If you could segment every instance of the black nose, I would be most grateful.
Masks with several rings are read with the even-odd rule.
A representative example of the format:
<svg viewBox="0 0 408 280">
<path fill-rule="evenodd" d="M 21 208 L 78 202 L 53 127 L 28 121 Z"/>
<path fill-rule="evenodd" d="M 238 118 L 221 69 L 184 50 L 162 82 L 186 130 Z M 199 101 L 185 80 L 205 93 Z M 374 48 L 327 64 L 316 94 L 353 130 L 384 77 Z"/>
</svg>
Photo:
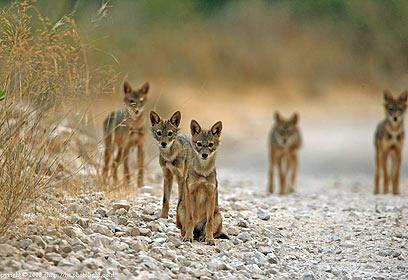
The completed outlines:
<svg viewBox="0 0 408 280">
<path fill-rule="evenodd" d="M 207 158 L 208 156 L 208 154 L 207 153 L 203 153 L 202 156 L 203 158 Z"/>
<path fill-rule="evenodd" d="M 138 114 L 139 112 L 139 110 L 135 110 L 135 113 Z"/>
<path fill-rule="evenodd" d="M 164 149 L 167 145 L 167 143 L 166 142 L 162 142 L 161 145 Z"/>
<path fill-rule="evenodd" d="M 285 139 L 283 139 L 283 143 L 285 144 L 287 140 Z"/>
<path fill-rule="evenodd" d="M 394 117 L 394 121 L 397 121 L 397 117 Z"/>
</svg>

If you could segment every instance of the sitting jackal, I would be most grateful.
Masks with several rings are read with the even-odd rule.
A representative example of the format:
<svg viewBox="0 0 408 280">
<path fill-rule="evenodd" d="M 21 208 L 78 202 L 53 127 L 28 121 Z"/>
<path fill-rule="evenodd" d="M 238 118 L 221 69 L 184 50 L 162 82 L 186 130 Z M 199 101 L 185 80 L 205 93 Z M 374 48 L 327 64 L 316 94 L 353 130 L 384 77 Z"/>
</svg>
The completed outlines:
<svg viewBox="0 0 408 280">
<path fill-rule="evenodd" d="M 178 221 L 177 226 L 181 231 L 182 240 L 193 242 L 193 237 L 210 245 L 216 244 L 214 238 L 219 238 L 230 239 L 222 231 L 222 218 L 218 204 L 218 184 L 215 165 L 216 151 L 220 144 L 220 137 L 222 128 L 222 124 L 220 121 L 214 124 L 210 130 L 202 130 L 199 124 L 193 119 L 190 125 L 192 137 L 191 142 L 193 150 L 193 155 L 191 163 L 188 169 L 188 173 L 181 198 L 178 205 L 177 212 Z"/>
</svg>

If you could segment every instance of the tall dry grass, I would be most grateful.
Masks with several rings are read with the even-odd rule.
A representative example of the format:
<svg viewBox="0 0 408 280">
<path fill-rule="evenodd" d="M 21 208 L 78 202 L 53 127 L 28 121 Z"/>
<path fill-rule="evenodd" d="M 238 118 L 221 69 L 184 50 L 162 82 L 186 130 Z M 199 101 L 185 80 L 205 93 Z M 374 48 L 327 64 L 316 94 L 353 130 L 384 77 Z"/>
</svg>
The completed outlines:
<svg viewBox="0 0 408 280">
<path fill-rule="evenodd" d="M 64 157 L 73 140 L 84 114 L 71 111 L 80 98 L 88 96 L 94 91 L 113 90 L 112 85 L 115 76 L 104 77 L 106 68 L 92 68 L 87 64 L 85 47 L 74 21 L 68 16 L 64 16 L 56 23 L 52 23 L 37 10 L 29 0 L 14 3 L 0 11 L 0 82 L 0 90 L 6 91 L 4 100 L 0 104 L 0 236 L 6 233 L 13 221 L 30 205 L 43 195 L 46 189 L 48 193 L 54 191 L 64 178 L 70 178 L 73 172 L 64 172 Z M 66 133 L 60 133 L 62 126 L 72 126 Z"/>
</svg>

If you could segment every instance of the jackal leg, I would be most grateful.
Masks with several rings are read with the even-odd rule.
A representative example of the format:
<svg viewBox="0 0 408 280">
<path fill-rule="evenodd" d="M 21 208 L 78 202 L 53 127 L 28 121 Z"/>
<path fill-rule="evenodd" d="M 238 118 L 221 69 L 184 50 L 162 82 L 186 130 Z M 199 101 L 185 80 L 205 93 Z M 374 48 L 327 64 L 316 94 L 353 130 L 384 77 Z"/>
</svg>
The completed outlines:
<svg viewBox="0 0 408 280">
<path fill-rule="evenodd" d="M 389 191 L 389 179 L 388 168 L 388 164 L 387 166 L 389 152 L 388 151 L 384 151 L 382 155 L 382 162 L 383 176 L 384 194 L 387 194 Z"/>
<path fill-rule="evenodd" d="M 393 154 L 392 167 L 392 176 L 393 190 L 393 194 L 399 194 L 400 192 L 399 188 L 400 180 L 400 174 L 402 159 L 402 152 L 399 150 L 395 150 Z"/>
<path fill-rule="evenodd" d="M 117 172 L 118 166 L 119 166 L 121 162 L 123 149 L 122 147 L 118 147 L 118 151 L 115 159 L 114 159 L 112 168 L 113 172 L 113 177 L 116 183 L 118 181 Z"/>
<path fill-rule="evenodd" d="M 219 211 L 218 207 L 217 206 L 214 212 L 214 224 L 213 228 L 215 229 L 214 232 L 214 237 L 216 237 L 222 233 L 222 218 Z"/>
<path fill-rule="evenodd" d="M 374 191 L 374 194 L 379 194 L 380 192 L 380 185 L 379 187 L 380 181 L 380 175 L 382 163 L 381 152 L 378 148 L 376 148 L 375 161 L 376 168 L 375 173 Z"/>
<path fill-rule="evenodd" d="M 177 207 L 176 216 L 176 225 L 180 230 L 180 231 L 182 238 L 185 234 L 185 220 L 186 214 L 184 201 L 183 200 L 179 200 Z"/>
<path fill-rule="evenodd" d="M 269 193 L 273 193 L 274 191 L 274 175 L 275 161 L 276 159 L 274 158 L 275 156 L 273 152 L 271 152 L 270 157 L 269 175 L 268 189 Z"/>
<path fill-rule="evenodd" d="M 137 148 L 138 148 L 137 152 L 138 160 L 138 172 L 137 185 L 139 188 L 143 186 L 144 184 L 144 159 L 145 155 L 144 148 L 144 143 L 140 143 L 142 144 L 139 144 Z"/>
<path fill-rule="evenodd" d="M 169 205 L 171 193 L 173 182 L 173 175 L 169 169 L 165 168 L 163 168 L 164 183 L 163 188 L 163 204 L 161 214 L 161 218 L 167 218 L 168 216 L 169 209 Z"/>
<path fill-rule="evenodd" d="M 280 193 L 281 195 L 286 194 L 286 175 L 285 168 L 284 168 L 282 159 L 281 157 L 278 161 L 278 165 L 280 180 Z"/>
<path fill-rule="evenodd" d="M 214 229 L 214 220 L 215 202 L 215 198 L 216 186 L 212 184 L 208 185 L 207 184 L 208 193 L 206 215 L 206 225 L 205 229 L 206 239 L 206 243 L 209 245 L 215 245 L 215 242 L 213 234 L 214 234 L 213 227 Z"/>
<path fill-rule="evenodd" d="M 105 179 L 106 179 L 107 176 L 109 171 L 109 166 L 110 158 L 113 152 L 113 146 L 110 141 L 106 141 L 105 144 L 104 161 L 104 166 L 102 174 Z"/>
<path fill-rule="evenodd" d="M 182 176 L 177 176 L 177 180 L 178 188 L 178 201 L 182 200 L 183 191 L 185 180 L 186 179 Z"/>
<path fill-rule="evenodd" d="M 181 238 L 185 241 L 193 242 L 193 239 L 194 221 L 192 205 L 194 197 L 187 185 L 185 196 L 185 208 L 186 212 L 185 221 L 185 228 L 186 226 L 185 235 Z"/>
<path fill-rule="evenodd" d="M 131 150 L 131 146 L 128 146 L 124 149 L 122 159 L 124 167 L 124 176 L 125 184 L 128 185 L 130 180 L 129 165 L 128 165 L 130 150 Z"/>
<path fill-rule="evenodd" d="M 290 162 L 291 160 L 291 183 L 290 187 L 289 192 L 295 192 L 295 186 L 297 174 L 298 166 L 298 159 L 296 154 L 293 154 L 291 157 Z"/>
</svg>

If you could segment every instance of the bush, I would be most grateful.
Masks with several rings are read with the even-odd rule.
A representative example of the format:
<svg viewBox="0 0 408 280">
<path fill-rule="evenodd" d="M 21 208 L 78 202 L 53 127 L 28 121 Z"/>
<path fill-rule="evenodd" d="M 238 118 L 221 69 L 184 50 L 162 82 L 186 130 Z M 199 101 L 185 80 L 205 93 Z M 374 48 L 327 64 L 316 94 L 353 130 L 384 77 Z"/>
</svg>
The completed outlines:
<svg viewBox="0 0 408 280">
<path fill-rule="evenodd" d="M 45 189 L 51 191 L 59 179 L 58 174 L 61 170 L 60 160 L 72 135 L 68 135 L 61 141 L 56 141 L 58 127 L 68 120 L 64 108 L 70 105 L 80 97 L 89 95 L 92 87 L 98 90 L 98 85 L 91 85 L 95 73 L 108 83 L 101 74 L 102 70 L 92 72 L 86 61 L 86 56 L 77 27 L 71 18 L 64 16 L 54 25 L 46 18 L 42 17 L 36 8 L 29 1 L 15 2 L 9 7 L 0 10 L 0 80 L 0 88 L 7 92 L 0 106 L 0 235 L 4 234 L 16 218 L 31 204 L 43 194 Z"/>
</svg>

